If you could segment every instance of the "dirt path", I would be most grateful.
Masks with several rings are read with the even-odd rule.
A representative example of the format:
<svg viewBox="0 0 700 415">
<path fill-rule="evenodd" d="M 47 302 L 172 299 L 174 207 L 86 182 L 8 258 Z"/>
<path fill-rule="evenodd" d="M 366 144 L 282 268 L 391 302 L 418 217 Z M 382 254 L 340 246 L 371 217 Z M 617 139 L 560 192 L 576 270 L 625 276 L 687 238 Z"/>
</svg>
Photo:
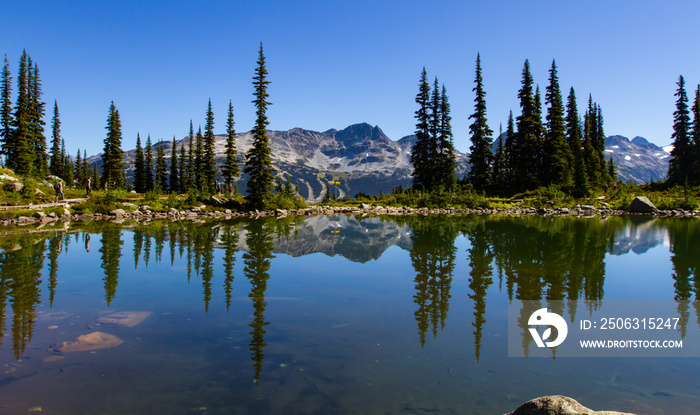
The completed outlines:
<svg viewBox="0 0 700 415">
<path fill-rule="evenodd" d="M 57 207 L 67 207 L 71 204 L 81 203 L 87 200 L 87 198 L 77 198 L 73 199 L 66 199 L 56 203 L 22 205 L 14 206 L 0 206 L 0 211 L 15 210 L 37 210 L 46 208 Z"/>
</svg>

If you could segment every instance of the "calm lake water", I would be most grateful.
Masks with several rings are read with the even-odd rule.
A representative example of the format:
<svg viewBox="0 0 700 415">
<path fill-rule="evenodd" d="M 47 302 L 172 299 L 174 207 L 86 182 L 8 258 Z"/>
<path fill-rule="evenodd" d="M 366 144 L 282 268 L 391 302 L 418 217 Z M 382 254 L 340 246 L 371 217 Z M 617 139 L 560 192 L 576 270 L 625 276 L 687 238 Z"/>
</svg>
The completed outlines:
<svg viewBox="0 0 700 415">
<path fill-rule="evenodd" d="M 551 394 L 569 395 L 595 410 L 610 409 L 646 414 L 700 414 L 700 358 L 507 358 L 507 317 L 510 300 L 634 300 L 694 300 L 700 287 L 700 223 L 695 219 L 494 217 L 337 217 L 288 218 L 267 220 L 78 225 L 67 232 L 47 232 L 0 237 L 0 334 L 0 413 L 24 413 L 39 406 L 47 414 L 503 414 L 534 397 Z M 58 351 L 62 343 L 93 332 L 107 333 L 124 342 L 115 347 L 86 351 Z M 108 317 L 140 311 L 143 321 L 130 327 L 110 324 Z M 687 314 L 684 330 L 697 332 L 700 318 L 693 303 L 682 311 Z"/>
</svg>

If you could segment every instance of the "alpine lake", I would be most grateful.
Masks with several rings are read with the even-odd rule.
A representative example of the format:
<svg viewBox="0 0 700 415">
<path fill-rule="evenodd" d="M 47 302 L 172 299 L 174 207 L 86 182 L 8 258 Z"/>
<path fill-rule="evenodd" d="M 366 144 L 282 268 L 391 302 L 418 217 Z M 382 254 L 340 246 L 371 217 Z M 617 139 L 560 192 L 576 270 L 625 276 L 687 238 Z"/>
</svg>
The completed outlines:
<svg viewBox="0 0 700 415">
<path fill-rule="evenodd" d="M 578 301 L 591 307 L 603 300 L 677 300 L 684 332 L 698 334 L 700 321 L 700 224 L 699 220 L 626 216 L 585 218 L 529 216 L 334 216 L 126 223 L 95 222 L 47 225 L 35 232 L 6 232 L 0 239 L 0 414 L 37 412 L 57 414 L 506 414 L 534 397 L 559 394 L 572 397 L 591 409 L 650 414 L 700 414 L 700 358 L 688 357 L 508 357 L 508 307 L 515 301 Z"/>
</svg>

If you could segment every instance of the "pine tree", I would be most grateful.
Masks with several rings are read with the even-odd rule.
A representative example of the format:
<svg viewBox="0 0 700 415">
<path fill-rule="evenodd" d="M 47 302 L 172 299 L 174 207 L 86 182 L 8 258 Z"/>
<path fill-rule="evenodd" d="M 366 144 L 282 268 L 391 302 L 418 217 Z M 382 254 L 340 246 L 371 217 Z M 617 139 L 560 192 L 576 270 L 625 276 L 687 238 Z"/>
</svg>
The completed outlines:
<svg viewBox="0 0 700 415">
<path fill-rule="evenodd" d="M 445 189 L 452 189 L 455 185 L 457 180 L 455 175 L 456 163 L 456 158 L 453 143 L 453 137 L 451 125 L 450 106 L 447 95 L 445 86 L 443 84 L 440 99 L 440 125 L 438 135 L 437 146 L 435 154 L 436 160 L 435 164 L 437 168 L 436 171 L 437 184 Z"/>
<path fill-rule="evenodd" d="M 611 154 L 610 156 L 607 165 L 607 173 L 608 177 L 611 181 L 616 182 L 618 178 L 617 175 L 617 170 L 613 160 L 613 156 Z"/>
<path fill-rule="evenodd" d="M 505 167 L 502 175 L 505 183 L 509 183 L 511 188 L 514 186 L 515 179 L 514 175 L 516 159 L 516 149 L 515 147 L 516 143 L 515 124 L 512 110 L 510 110 L 507 125 L 505 141 Z"/>
<path fill-rule="evenodd" d="M 584 116 L 584 129 L 582 143 L 586 168 L 588 175 L 588 181 L 590 186 L 598 187 L 602 185 L 601 168 L 601 164 L 600 155 L 597 149 L 597 112 L 596 107 L 593 103 L 591 95 L 589 95 L 588 108 Z"/>
<path fill-rule="evenodd" d="M 171 156 L 170 179 L 170 191 L 173 193 L 177 193 L 180 187 L 179 180 L 178 162 L 177 153 L 177 145 L 175 135 L 172 142 Z"/>
<path fill-rule="evenodd" d="M 192 120 L 190 120 L 189 139 L 188 164 L 187 162 L 188 169 L 187 172 L 188 179 L 187 182 L 187 191 L 190 192 L 194 191 L 197 187 L 196 188 L 197 179 L 196 181 L 195 150 L 195 138 L 193 128 Z"/>
<path fill-rule="evenodd" d="M 145 150 L 144 165 L 144 175 L 145 179 L 144 184 L 144 189 L 146 192 L 154 190 L 153 162 L 153 152 L 150 134 L 147 137 Z"/>
<path fill-rule="evenodd" d="M 225 154 L 226 158 L 222 170 L 222 174 L 224 178 L 227 190 L 232 187 L 235 182 L 235 177 L 240 174 L 240 170 L 237 159 L 237 150 L 235 140 L 236 133 L 234 126 L 235 126 L 233 108 L 231 101 L 229 103 L 227 119 L 227 128 L 226 126 L 227 136 Z"/>
<path fill-rule="evenodd" d="M 107 122 L 107 136 L 104 142 L 104 149 L 102 157 L 103 163 L 102 182 L 105 189 L 118 189 L 124 187 L 124 179 L 123 170 L 124 166 L 123 153 L 121 146 L 122 135 L 121 130 L 121 123 L 119 113 L 112 101 Z"/>
<path fill-rule="evenodd" d="M 578 196 L 588 195 L 589 191 L 588 178 L 584 158 L 584 153 L 582 147 L 580 122 L 574 88 L 571 87 L 567 100 L 567 110 L 566 119 L 567 137 L 571 153 L 570 163 L 573 165 L 573 178 L 574 194 Z"/>
<path fill-rule="evenodd" d="M 211 99 L 209 99 L 206 115 L 206 120 L 204 138 L 203 181 L 204 193 L 214 193 L 217 175 L 215 155 L 215 136 L 213 131 L 214 127 L 214 117 L 211 103 Z"/>
<path fill-rule="evenodd" d="M 204 164 L 204 156 L 203 137 L 201 127 L 200 125 L 196 134 L 195 139 L 195 162 L 194 164 L 196 189 L 200 192 L 205 192 L 204 185 L 205 181 Z"/>
<path fill-rule="evenodd" d="M 167 189 L 167 177 L 165 157 L 164 152 L 163 145 L 162 141 L 159 141 L 156 147 L 156 156 L 155 179 L 155 188 L 156 192 L 165 192 Z"/>
<path fill-rule="evenodd" d="M 431 181 L 431 172 L 429 166 L 430 153 L 429 150 L 430 145 L 429 116 L 428 112 L 430 97 L 430 89 L 425 68 L 423 69 L 419 83 L 419 92 L 414 101 L 420 106 L 415 113 L 416 123 L 416 140 L 413 146 L 411 156 L 411 162 L 413 166 L 413 187 L 419 189 L 425 189 L 429 188 Z"/>
<path fill-rule="evenodd" d="M 58 176 L 59 174 L 59 165 L 61 158 L 60 150 L 61 140 L 60 128 L 61 124 L 59 116 L 59 111 L 56 100 L 54 106 L 54 112 L 52 120 L 52 142 L 50 164 L 50 174 Z"/>
<path fill-rule="evenodd" d="M 503 137 L 504 137 L 501 124 L 499 127 L 499 134 L 497 140 L 497 148 L 494 157 L 491 181 L 497 194 L 501 194 L 505 185 L 505 171 L 507 166 L 505 145 Z"/>
<path fill-rule="evenodd" d="M 685 89 L 685 80 L 681 74 L 677 83 L 678 88 L 674 96 L 678 97 L 676 103 L 676 110 L 674 113 L 674 121 L 672 138 L 674 147 L 671 153 L 672 158 L 669 163 L 668 182 L 672 184 L 685 184 L 687 180 L 692 179 L 692 173 L 691 171 L 692 161 L 690 141 L 690 120 L 687 95 Z"/>
<path fill-rule="evenodd" d="M 266 90 L 270 82 L 266 79 L 268 74 L 265 64 L 262 42 L 259 51 L 259 57 L 253 80 L 254 92 L 254 102 L 256 109 L 256 122 L 252 131 L 253 137 L 253 144 L 251 148 L 246 154 L 246 162 L 244 172 L 250 176 L 247 186 L 248 199 L 252 207 L 262 208 L 271 190 L 273 182 L 273 168 L 270 154 L 269 139 L 266 133 L 266 129 L 269 122 L 266 115 L 267 107 L 272 104 L 266 100 L 270 97 Z"/>
<path fill-rule="evenodd" d="M 48 155 L 46 151 L 46 140 L 44 132 L 44 127 L 45 123 L 43 119 L 45 114 L 45 104 L 41 99 L 42 93 L 38 67 L 35 62 L 33 68 L 29 66 L 29 104 L 30 126 L 30 145 L 35 164 L 32 171 L 34 175 L 41 178 L 45 177 L 48 171 Z M 70 172 L 74 171 L 71 167 Z"/>
<path fill-rule="evenodd" d="M 135 154 L 134 171 L 134 190 L 138 193 L 144 193 L 146 190 L 146 172 L 144 151 L 143 151 L 140 138 L 140 134 L 137 132 L 137 137 Z"/>
<path fill-rule="evenodd" d="M 572 174 L 570 163 L 570 149 L 567 142 L 566 137 L 563 100 L 559 84 L 556 64 L 554 59 L 550 70 L 549 84 L 546 90 L 545 103 L 547 105 L 546 128 L 544 149 L 543 166 L 542 171 L 547 173 L 543 177 L 544 183 L 549 184 L 554 183 L 569 186 L 572 182 L 571 178 Z"/>
<path fill-rule="evenodd" d="M 1 148 L 0 153 L 6 155 L 6 160 L 12 154 L 13 134 L 12 126 L 14 123 L 12 111 L 11 95 L 12 79 L 7 58 L 6 54 L 2 74 L 2 79 L 0 82 L 0 142 Z"/>
<path fill-rule="evenodd" d="M 77 186 L 82 187 L 84 184 L 84 178 L 82 172 L 82 156 L 80 150 L 81 149 L 78 149 L 76 157 L 76 161 L 74 165 L 74 178 L 77 185 Z"/>
<path fill-rule="evenodd" d="M 700 184 L 700 83 L 696 90 L 692 107 L 693 119 L 692 132 L 691 130 L 692 141 L 693 169 L 693 174 L 692 183 L 696 184 Z"/>
<path fill-rule="evenodd" d="M 81 167 L 81 168 L 83 172 L 83 176 L 87 182 L 87 177 L 91 177 L 91 171 L 88 163 L 87 158 L 86 150 L 83 150 L 83 163 Z M 95 181 L 93 179 L 92 184 L 92 186 L 97 186 Z"/>
<path fill-rule="evenodd" d="M 32 174 L 33 163 L 34 159 L 31 147 L 31 123 L 29 107 L 29 86 L 28 73 L 29 57 L 24 50 L 20 60 L 18 76 L 17 80 L 18 84 L 18 92 L 14 117 L 12 146 L 10 148 L 11 152 L 8 156 L 8 166 L 17 173 L 24 176 L 28 176 Z"/>
<path fill-rule="evenodd" d="M 521 87 L 518 94 L 520 101 L 521 115 L 517 117 L 517 129 L 515 145 L 514 178 L 515 176 L 519 190 L 538 188 L 539 184 L 541 161 L 541 148 L 540 144 L 541 120 L 538 116 L 538 111 L 536 97 L 533 91 L 534 82 L 530 70 L 529 60 L 526 60 L 523 69 Z"/>
<path fill-rule="evenodd" d="M 180 146 L 179 171 L 180 175 L 179 180 L 180 189 L 179 192 L 184 193 L 188 192 L 189 187 L 188 183 L 189 183 L 188 169 L 187 160 L 187 156 L 185 148 L 184 139 Z"/>
<path fill-rule="evenodd" d="M 67 165 L 68 155 L 66 151 L 65 143 L 65 139 L 61 139 L 61 146 L 59 166 L 58 171 L 60 172 L 59 177 L 63 178 L 65 181 L 67 177 Z"/>
<path fill-rule="evenodd" d="M 605 135 L 603 125 L 604 120 L 603 119 L 602 110 L 600 104 L 596 104 L 596 115 L 595 144 L 598 157 L 601 163 L 600 166 L 601 176 L 606 183 L 609 179 L 613 179 L 607 173 L 607 165 L 605 155 Z"/>
<path fill-rule="evenodd" d="M 468 175 L 469 181 L 477 190 L 485 190 L 489 185 L 492 174 L 491 167 L 493 156 L 491 147 L 492 143 L 492 136 L 493 132 L 489 127 L 487 123 L 486 112 L 485 92 L 483 88 L 483 82 L 480 56 L 478 53 L 476 63 L 475 86 L 472 91 L 476 94 L 474 101 L 474 113 L 468 118 L 474 120 L 469 128 L 471 142 L 469 160 L 471 167 Z"/>
</svg>

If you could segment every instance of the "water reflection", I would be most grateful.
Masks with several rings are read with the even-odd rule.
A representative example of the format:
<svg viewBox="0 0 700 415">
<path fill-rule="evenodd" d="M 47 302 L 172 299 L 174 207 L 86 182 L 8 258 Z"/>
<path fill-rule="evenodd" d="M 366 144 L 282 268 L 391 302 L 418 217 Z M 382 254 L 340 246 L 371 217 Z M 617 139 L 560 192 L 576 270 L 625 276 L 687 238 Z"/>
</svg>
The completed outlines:
<svg viewBox="0 0 700 415">
<path fill-rule="evenodd" d="M 265 337 L 271 323 L 265 316 L 268 301 L 266 294 L 274 254 L 298 256 L 320 253 L 362 263 L 379 259 L 391 245 L 408 251 L 414 275 L 412 300 L 418 341 L 422 347 L 431 336 L 434 340 L 448 324 L 451 301 L 469 300 L 472 307 L 471 320 L 475 360 L 480 361 L 487 316 L 487 292 L 496 289 L 510 300 L 531 300 L 573 319 L 576 300 L 582 300 L 590 310 L 596 309 L 605 295 L 606 255 L 638 254 L 667 243 L 672 255 L 674 297 L 683 316 L 690 317 L 690 307 L 686 301 L 694 299 L 695 315 L 699 316 L 700 225 L 694 220 L 660 219 L 654 220 L 619 217 L 604 219 L 466 216 L 462 217 L 358 217 L 337 215 L 328 217 L 265 219 L 245 221 L 183 221 L 142 223 L 126 228 L 113 224 L 102 224 L 71 234 L 40 233 L 2 238 L 0 245 L 5 250 L 0 256 L 0 346 L 8 324 L 14 356 L 19 358 L 31 340 L 41 299 L 42 271 L 47 273 L 48 308 L 52 307 L 60 286 L 59 269 L 71 243 L 86 254 L 98 256 L 103 275 L 104 301 L 109 307 L 119 294 L 120 264 L 123 254 L 133 259 L 135 270 L 148 268 L 152 257 L 158 265 L 167 262 L 175 269 L 179 260 L 183 263 L 182 277 L 189 281 L 194 277 L 201 279 L 201 295 L 204 314 L 209 313 L 213 297 L 221 291 L 227 313 L 231 308 L 238 259 L 243 261 L 242 274 L 250 284 L 249 298 L 254 308 L 249 325 L 249 350 L 253 363 L 255 383 L 260 379 L 267 345 Z M 458 246 L 466 246 L 467 292 L 453 297 L 452 286 L 458 261 Z M 91 233 L 100 249 L 90 251 Z M 532 310 L 523 309 L 521 319 L 524 324 Z M 132 252 L 125 252 L 125 242 L 131 240 Z M 688 329 L 687 318 L 681 329 L 684 336 Z M 523 336 L 524 349 L 531 340 Z"/>
</svg>

